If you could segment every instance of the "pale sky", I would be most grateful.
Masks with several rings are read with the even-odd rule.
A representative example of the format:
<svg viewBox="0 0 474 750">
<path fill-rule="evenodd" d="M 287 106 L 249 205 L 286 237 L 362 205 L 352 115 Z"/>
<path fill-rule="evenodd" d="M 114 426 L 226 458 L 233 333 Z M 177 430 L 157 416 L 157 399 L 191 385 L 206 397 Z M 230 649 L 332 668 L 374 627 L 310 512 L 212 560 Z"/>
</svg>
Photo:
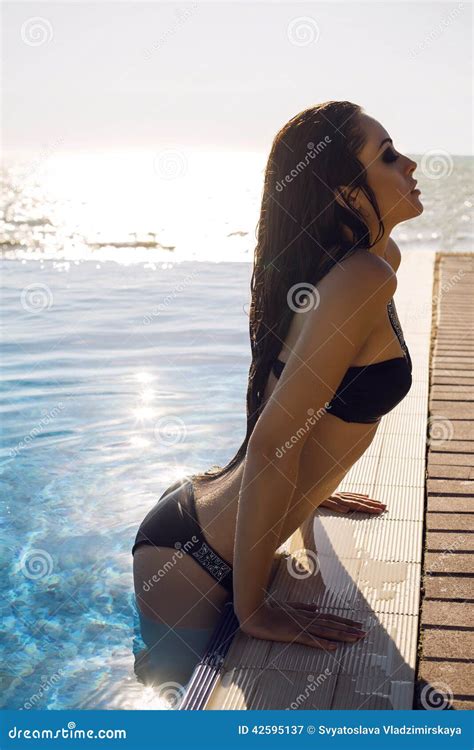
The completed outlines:
<svg viewBox="0 0 474 750">
<path fill-rule="evenodd" d="M 61 144 L 61 151 L 141 149 L 168 147 L 267 152 L 278 129 L 298 111 L 328 99 L 347 99 L 362 105 L 367 113 L 379 120 L 393 138 L 396 148 L 417 155 L 429 149 L 444 149 L 452 154 L 472 154 L 472 83 L 471 6 L 469 2 L 333 2 L 323 3 L 255 2 L 251 3 L 67 2 L 40 2 L 3 3 L 3 65 L 2 138 L 4 152 L 37 154 Z"/>
</svg>

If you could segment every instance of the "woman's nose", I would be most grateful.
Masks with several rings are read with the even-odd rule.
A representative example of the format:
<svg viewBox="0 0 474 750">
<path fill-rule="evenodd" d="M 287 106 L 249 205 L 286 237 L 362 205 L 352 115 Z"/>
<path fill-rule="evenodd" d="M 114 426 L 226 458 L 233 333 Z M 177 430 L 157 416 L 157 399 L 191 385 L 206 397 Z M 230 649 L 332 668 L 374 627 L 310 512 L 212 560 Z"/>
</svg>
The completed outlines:
<svg viewBox="0 0 474 750">
<path fill-rule="evenodd" d="M 407 158 L 407 169 L 408 173 L 412 172 L 418 167 L 417 162 L 416 162 L 408 157 Z"/>
</svg>

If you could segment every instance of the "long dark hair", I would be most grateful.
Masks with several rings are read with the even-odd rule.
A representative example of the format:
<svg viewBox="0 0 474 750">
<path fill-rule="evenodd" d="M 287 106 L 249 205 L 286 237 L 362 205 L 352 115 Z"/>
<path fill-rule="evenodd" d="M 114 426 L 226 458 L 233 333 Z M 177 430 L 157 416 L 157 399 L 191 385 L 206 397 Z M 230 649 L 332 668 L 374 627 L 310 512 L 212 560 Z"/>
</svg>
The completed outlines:
<svg viewBox="0 0 474 750">
<path fill-rule="evenodd" d="M 365 167 L 357 157 L 366 140 L 360 122 L 361 107 L 348 101 L 328 101 L 302 111 L 281 128 L 274 139 L 266 167 L 251 283 L 251 301 L 249 315 L 249 326 L 252 360 L 250 366 L 246 399 L 247 415 L 247 429 L 244 441 L 235 455 L 224 467 L 193 475 L 197 479 L 213 480 L 226 474 L 236 467 L 246 455 L 248 442 L 262 410 L 263 394 L 274 359 L 278 356 L 288 331 L 295 308 L 304 304 L 308 293 L 329 271 L 335 264 L 362 247 L 370 248 L 385 232 L 375 195 L 367 183 Z M 371 204 L 379 221 L 379 234 L 370 245 L 370 232 L 360 213 L 351 205 L 350 197 L 357 190 L 361 190 Z M 352 232 L 351 240 L 344 231 L 344 225 Z M 348 191 L 338 191 L 339 186 L 348 186 Z M 334 199 L 338 193 L 344 205 Z"/>
</svg>

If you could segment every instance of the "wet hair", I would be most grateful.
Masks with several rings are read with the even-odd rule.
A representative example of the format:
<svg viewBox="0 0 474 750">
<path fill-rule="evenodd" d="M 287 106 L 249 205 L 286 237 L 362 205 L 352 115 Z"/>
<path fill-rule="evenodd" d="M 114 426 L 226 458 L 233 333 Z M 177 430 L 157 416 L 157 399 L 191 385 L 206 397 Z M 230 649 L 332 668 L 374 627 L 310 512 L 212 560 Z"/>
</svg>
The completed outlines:
<svg viewBox="0 0 474 750">
<path fill-rule="evenodd" d="M 283 126 L 274 138 L 266 167 L 251 281 L 251 301 L 249 313 L 249 327 L 252 358 L 249 373 L 246 400 L 247 426 L 245 438 L 234 457 L 223 467 L 196 474 L 194 478 L 212 480 L 225 475 L 238 466 L 245 457 L 249 440 L 262 410 L 264 389 L 274 361 L 279 355 L 295 310 L 308 302 L 312 288 L 328 273 L 333 266 L 359 249 L 372 247 L 385 232 L 376 198 L 367 181 L 366 169 L 357 156 L 367 141 L 359 120 L 363 108 L 348 101 L 328 101 L 302 111 Z M 362 191 L 374 210 L 379 222 L 378 234 L 371 245 L 369 229 L 362 216 L 351 204 L 351 196 L 358 190 Z M 352 238 L 348 239 L 344 226 L 351 230 Z M 337 190 L 346 185 L 346 191 Z M 343 206 L 335 198 L 337 194 Z"/>
</svg>

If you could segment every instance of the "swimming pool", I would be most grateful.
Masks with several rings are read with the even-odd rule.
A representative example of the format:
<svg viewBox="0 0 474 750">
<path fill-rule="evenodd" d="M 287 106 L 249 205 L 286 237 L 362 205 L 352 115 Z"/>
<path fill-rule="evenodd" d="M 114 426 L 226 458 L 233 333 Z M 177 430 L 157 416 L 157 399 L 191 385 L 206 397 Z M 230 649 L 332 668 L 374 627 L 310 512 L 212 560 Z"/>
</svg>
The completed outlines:
<svg viewBox="0 0 474 750">
<path fill-rule="evenodd" d="M 182 475 L 228 461 L 245 435 L 245 395 L 250 357 L 247 308 L 251 267 L 248 263 L 119 264 L 115 263 L 34 261 L 2 262 L 3 304 L 1 493 L 2 497 L 2 619 L 6 631 L 3 638 L 1 706 L 9 708 L 38 709 L 118 709 L 167 707 L 156 700 L 156 691 L 142 684 L 134 672 L 135 656 L 143 648 L 134 605 L 131 548 L 139 521 L 168 484 Z"/>
</svg>

